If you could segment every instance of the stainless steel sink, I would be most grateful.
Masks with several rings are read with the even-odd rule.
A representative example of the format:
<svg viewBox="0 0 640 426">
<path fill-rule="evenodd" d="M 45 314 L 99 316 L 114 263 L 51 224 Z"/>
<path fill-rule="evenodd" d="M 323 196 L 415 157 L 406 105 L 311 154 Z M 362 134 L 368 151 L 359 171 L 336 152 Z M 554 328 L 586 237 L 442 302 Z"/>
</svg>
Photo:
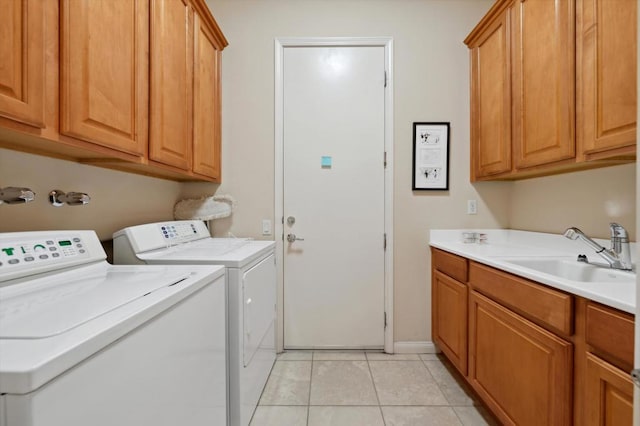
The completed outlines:
<svg viewBox="0 0 640 426">
<path fill-rule="evenodd" d="M 561 258 L 502 258 L 501 260 L 507 263 L 571 281 L 582 282 L 635 282 L 636 278 L 633 272 L 612 269 L 604 266 L 600 266 L 579 262 L 575 259 Z"/>
</svg>

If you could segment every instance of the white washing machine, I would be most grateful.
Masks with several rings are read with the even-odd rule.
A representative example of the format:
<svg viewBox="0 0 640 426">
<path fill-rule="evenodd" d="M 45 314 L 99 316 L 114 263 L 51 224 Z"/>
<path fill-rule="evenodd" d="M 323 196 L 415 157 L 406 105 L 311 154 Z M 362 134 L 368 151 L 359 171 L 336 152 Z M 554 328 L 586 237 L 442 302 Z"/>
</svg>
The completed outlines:
<svg viewBox="0 0 640 426">
<path fill-rule="evenodd" d="M 225 265 L 227 273 L 228 345 L 229 417 L 231 426 L 248 426 L 275 360 L 275 326 L 276 282 L 275 243 L 270 241 L 257 241 L 246 239 L 222 238 L 212 238 L 203 221 L 174 221 L 141 225 L 127 228 L 114 234 L 114 262 L 121 264 L 208 264 Z"/>
<path fill-rule="evenodd" d="M 107 263 L 105 253 L 94 231 L 50 231 L 0 234 L 0 426 L 59 426 L 222 425 L 226 425 L 225 322 L 225 271 L 222 267 L 146 266 L 114 266 Z"/>
</svg>

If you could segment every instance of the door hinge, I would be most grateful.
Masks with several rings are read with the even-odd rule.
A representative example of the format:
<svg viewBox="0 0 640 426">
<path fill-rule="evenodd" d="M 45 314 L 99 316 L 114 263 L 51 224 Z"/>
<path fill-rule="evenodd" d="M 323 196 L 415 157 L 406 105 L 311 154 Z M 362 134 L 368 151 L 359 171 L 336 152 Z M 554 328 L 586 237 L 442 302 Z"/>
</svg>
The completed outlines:
<svg viewBox="0 0 640 426">
<path fill-rule="evenodd" d="M 384 86 L 386 89 L 387 85 L 387 72 L 385 69 L 384 74 Z"/>
<path fill-rule="evenodd" d="M 282 224 L 284 224 L 284 216 L 282 216 L 281 221 Z"/>
<path fill-rule="evenodd" d="M 633 369 L 630 374 L 634 383 L 636 386 L 640 387 L 640 369 Z"/>
<path fill-rule="evenodd" d="M 386 233 L 384 233 L 383 244 L 383 248 L 386 252 L 387 244 L 387 237 Z"/>
<path fill-rule="evenodd" d="M 384 167 L 386 170 L 387 164 L 387 153 L 385 150 L 384 154 L 384 158 L 383 161 Z"/>
<path fill-rule="evenodd" d="M 387 314 L 388 313 L 384 312 L 384 328 L 388 327 L 387 326 Z"/>
</svg>

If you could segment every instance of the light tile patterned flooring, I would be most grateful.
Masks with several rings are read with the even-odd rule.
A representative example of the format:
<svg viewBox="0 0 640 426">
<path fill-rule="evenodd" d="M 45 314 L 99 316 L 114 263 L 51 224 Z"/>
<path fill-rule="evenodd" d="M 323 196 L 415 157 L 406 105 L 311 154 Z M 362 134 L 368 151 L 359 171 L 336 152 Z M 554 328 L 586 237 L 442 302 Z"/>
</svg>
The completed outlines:
<svg viewBox="0 0 640 426">
<path fill-rule="evenodd" d="M 468 426 L 497 425 L 498 423 L 480 404 L 459 375 L 445 358 L 434 354 L 403 354 L 391 355 L 373 352 L 288 351 L 278 356 L 250 426 L 440 426 L 459 425 Z"/>
</svg>

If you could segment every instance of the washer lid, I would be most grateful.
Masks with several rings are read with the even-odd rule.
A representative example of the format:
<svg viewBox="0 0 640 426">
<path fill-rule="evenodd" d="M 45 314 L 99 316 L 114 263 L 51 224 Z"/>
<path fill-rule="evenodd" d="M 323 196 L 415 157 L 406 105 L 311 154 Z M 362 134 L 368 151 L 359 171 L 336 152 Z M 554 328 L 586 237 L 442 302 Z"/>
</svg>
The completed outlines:
<svg viewBox="0 0 640 426">
<path fill-rule="evenodd" d="M 0 339 L 40 339 L 62 334 L 118 308 L 134 301 L 160 288 L 171 286 L 188 278 L 190 273 L 184 271 L 168 273 L 166 269 L 149 268 L 143 271 L 139 269 L 135 271 L 110 269 L 93 270 L 88 274 L 66 274 L 29 285 L 19 285 L 0 288 Z"/>
</svg>

